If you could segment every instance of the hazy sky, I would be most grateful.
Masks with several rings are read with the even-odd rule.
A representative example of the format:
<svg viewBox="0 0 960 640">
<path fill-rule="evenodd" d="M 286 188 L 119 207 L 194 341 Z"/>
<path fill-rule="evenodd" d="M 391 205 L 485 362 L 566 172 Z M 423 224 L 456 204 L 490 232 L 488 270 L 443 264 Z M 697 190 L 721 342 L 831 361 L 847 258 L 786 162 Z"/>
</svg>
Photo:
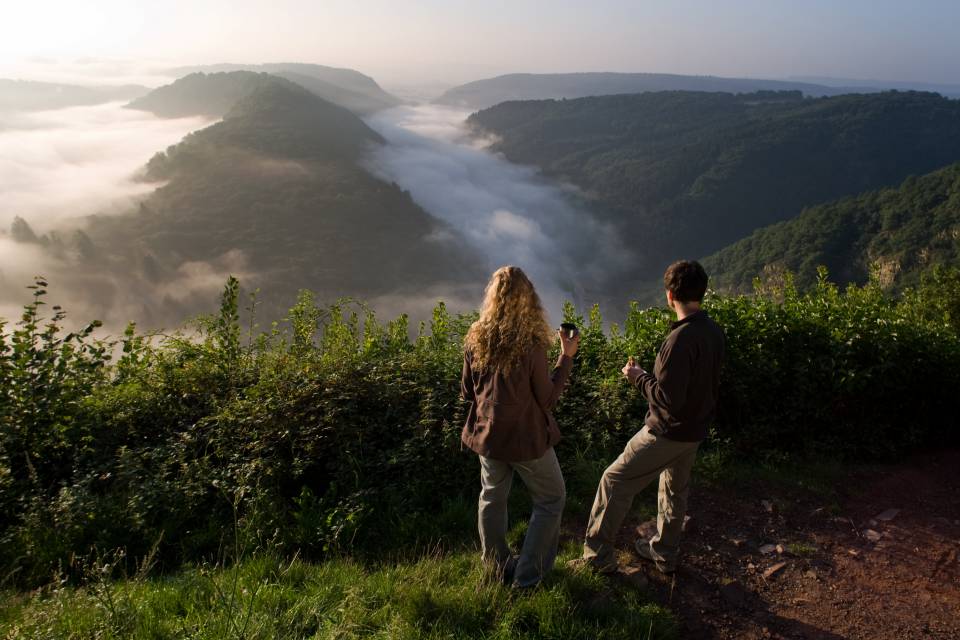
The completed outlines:
<svg viewBox="0 0 960 640">
<path fill-rule="evenodd" d="M 105 57 L 112 63 L 132 58 L 160 68 L 169 63 L 192 62 L 302 61 L 358 68 L 387 83 L 456 83 L 512 71 L 618 70 L 774 77 L 810 75 L 960 83 L 960 36 L 960 0 L 580 0 L 525 1 L 521 0 L 268 0 L 70 0 L 54 1 L 0 0 L 0 73 L 9 76 L 15 65 L 22 75 L 41 67 L 45 59 L 99 58 L 89 67 L 94 75 Z"/>
</svg>

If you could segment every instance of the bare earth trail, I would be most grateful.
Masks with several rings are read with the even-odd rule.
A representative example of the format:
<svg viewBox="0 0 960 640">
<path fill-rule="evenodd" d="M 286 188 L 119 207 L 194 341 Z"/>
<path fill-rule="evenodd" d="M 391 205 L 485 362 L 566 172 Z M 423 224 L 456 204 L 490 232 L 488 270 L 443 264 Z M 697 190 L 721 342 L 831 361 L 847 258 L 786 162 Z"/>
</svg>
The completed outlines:
<svg viewBox="0 0 960 640">
<path fill-rule="evenodd" d="M 923 455 L 903 464 L 856 471 L 841 480 L 838 501 L 829 505 L 813 491 L 775 489 L 760 483 L 748 490 L 694 487 L 690 499 L 691 521 L 683 542 L 682 566 L 674 578 L 666 578 L 643 563 L 655 599 L 673 610 L 681 621 L 683 638 L 888 639 L 960 639 L 960 451 Z M 635 528 L 648 533 L 652 523 L 624 525 L 619 548 L 631 551 Z M 632 551 L 620 559 L 635 565 L 642 563 Z"/>
</svg>

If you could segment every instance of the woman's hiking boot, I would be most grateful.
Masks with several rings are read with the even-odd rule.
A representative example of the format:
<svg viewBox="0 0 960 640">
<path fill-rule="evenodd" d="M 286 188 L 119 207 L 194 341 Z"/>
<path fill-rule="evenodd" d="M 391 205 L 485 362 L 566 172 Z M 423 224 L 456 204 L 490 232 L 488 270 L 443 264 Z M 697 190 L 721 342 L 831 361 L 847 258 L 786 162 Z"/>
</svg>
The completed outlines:
<svg viewBox="0 0 960 640">
<path fill-rule="evenodd" d="M 664 561 L 652 550 L 649 539 L 643 538 L 637 538 L 635 545 L 635 552 L 643 559 L 652 562 L 661 573 L 669 575 L 675 573 L 677 566 L 668 564 Z"/>
</svg>

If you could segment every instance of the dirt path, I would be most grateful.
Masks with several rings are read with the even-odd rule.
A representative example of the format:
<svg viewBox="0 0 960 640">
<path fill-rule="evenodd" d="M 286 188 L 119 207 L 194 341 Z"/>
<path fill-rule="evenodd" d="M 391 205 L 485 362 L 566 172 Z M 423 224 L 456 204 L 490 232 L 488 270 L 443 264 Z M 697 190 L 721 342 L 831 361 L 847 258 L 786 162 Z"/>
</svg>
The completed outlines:
<svg viewBox="0 0 960 640">
<path fill-rule="evenodd" d="M 850 474 L 838 488 L 841 498 L 838 505 L 821 504 L 812 492 L 790 492 L 759 486 L 748 492 L 700 489 L 691 493 L 690 528 L 684 538 L 682 567 L 673 580 L 647 569 L 655 597 L 676 612 L 684 627 L 683 638 L 893 639 L 922 638 L 960 640 L 960 452 L 947 452 L 918 458 L 906 464 Z M 625 527 L 621 548 L 629 549 L 633 538 L 632 527 Z M 645 523 L 636 528 L 647 533 L 652 523 Z"/>
</svg>

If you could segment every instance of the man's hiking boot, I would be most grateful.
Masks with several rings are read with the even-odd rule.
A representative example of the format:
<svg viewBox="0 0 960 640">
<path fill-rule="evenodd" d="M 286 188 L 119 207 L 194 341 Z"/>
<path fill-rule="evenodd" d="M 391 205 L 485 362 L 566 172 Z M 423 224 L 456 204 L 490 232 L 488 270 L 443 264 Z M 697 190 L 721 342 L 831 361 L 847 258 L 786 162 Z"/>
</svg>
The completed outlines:
<svg viewBox="0 0 960 640">
<path fill-rule="evenodd" d="M 499 565 L 491 559 L 484 562 L 484 570 L 485 574 L 489 579 L 494 580 L 506 585 L 510 585 L 513 581 L 518 559 L 518 555 L 511 555 L 504 563 Z"/>
<path fill-rule="evenodd" d="M 669 565 L 655 556 L 650 546 L 650 541 L 645 538 L 637 538 L 635 545 L 636 553 L 643 559 L 652 562 L 661 573 L 669 575 L 675 573 L 677 567 Z"/>
<path fill-rule="evenodd" d="M 574 570 L 586 569 L 604 575 L 611 575 L 616 573 L 619 567 L 616 561 L 604 562 L 599 561 L 595 558 L 590 558 L 581 557 L 570 560 L 566 564 L 567 567 Z"/>
</svg>

